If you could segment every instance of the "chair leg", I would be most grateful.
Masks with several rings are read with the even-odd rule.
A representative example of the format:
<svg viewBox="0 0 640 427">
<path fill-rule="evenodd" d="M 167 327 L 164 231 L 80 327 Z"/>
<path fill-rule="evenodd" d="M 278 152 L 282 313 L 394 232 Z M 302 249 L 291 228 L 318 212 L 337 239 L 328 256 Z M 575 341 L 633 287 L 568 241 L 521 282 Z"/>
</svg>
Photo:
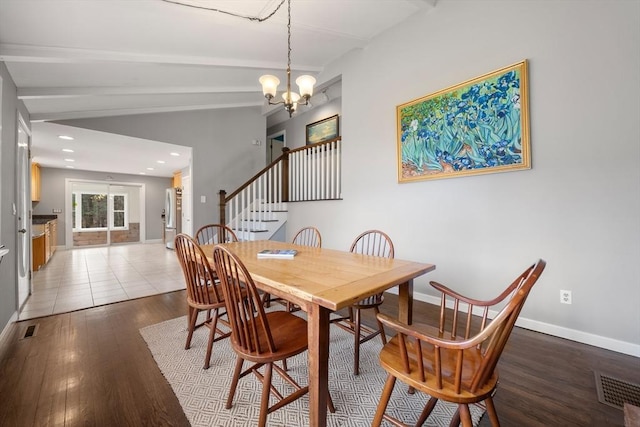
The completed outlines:
<svg viewBox="0 0 640 427">
<path fill-rule="evenodd" d="M 264 307 L 269 308 L 271 305 L 271 297 L 269 293 L 265 293 L 263 296 L 263 298 L 262 303 Z"/>
<path fill-rule="evenodd" d="M 393 390 L 395 385 L 396 379 L 393 375 L 388 374 L 382 394 L 375 413 L 374 418 L 372 422 L 372 427 L 378 427 L 380 426 Z"/>
<path fill-rule="evenodd" d="M 228 398 L 226 404 L 226 409 L 231 409 L 235 393 L 241 373 L 244 360 L 237 356 L 236 364 L 232 381 L 229 392 Z"/>
<path fill-rule="evenodd" d="M 359 309 L 355 309 L 355 314 L 354 312 L 355 317 L 354 334 L 354 375 L 359 375 L 359 361 L 360 345 L 361 323 L 361 314 Z"/>
<path fill-rule="evenodd" d="M 492 427 L 499 427 L 500 425 L 497 414 L 496 410 L 492 397 L 488 397 L 485 401 L 486 406 L 487 410 L 491 423 Z"/>
<path fill-rule="evenodd" d="M 190 307 L 188 309 L 188 322 L 189 320 L 188 329 L 188 335 L 186 340 L 185 349 L 186 350 L 190 348 L 190 345 L 193 334 L 195 329 L 195 325 L 197 320 L 198 314 L 198 310 L 194 308 Z"/>
<path fill-rule="evenodd" d="M 420 426 L 424 424 L 436 405 L 438 400 L 437 398 L 431 397 L 425 406 L 416 425 Z"/>
<path fill-rule="evenodd" d="M 462 424 L 463 427 L 472 427 L 472 421 L 471 416 L 468 405 L 466 404 L 459 404 L 459 412 Z"/>
<path fill-rule="evenodd" d="M 205 359 L 204 369 L 208 369 L 210 366 L 210 360 L 212 352 L 212 348 L 214 341 L 216 333 L 217 322 L 218 318 L 218 310 L 216 309 L 213 316 L 210 321 L 210 325 L 211 329 L 210 330 Z"/>
<path fill-rule="evenodd" d="M 375 305 L 374 310 L 376 314 L 376 320 L 378 324 L 378 327 L 380 331 L 380 335 L 381 339 L 383 345 L 386 345 L 387 342 L 385 333 L 384 326 L 381 321 L 377 318 L 377 314 L 381 313 L 377 305 L 376 307 Z"/>
<path fill-rule="evenodd" d="M 272 363 L 265 364 L 265 373 L 263 379 L 261 403 L 260 410 L 259 420 L 258 427 L 266 427 L 266 421 L 269 410 L 269 401 L 271 389 L 272 370 L 273 368 Z"/>
<path fill-rule="evenodd" d="M 336 411 L 331 395 L 329 391 L 327 393 L 327 406 L 329 410 L 330 413 L 335 413 Z"/>
</svg>

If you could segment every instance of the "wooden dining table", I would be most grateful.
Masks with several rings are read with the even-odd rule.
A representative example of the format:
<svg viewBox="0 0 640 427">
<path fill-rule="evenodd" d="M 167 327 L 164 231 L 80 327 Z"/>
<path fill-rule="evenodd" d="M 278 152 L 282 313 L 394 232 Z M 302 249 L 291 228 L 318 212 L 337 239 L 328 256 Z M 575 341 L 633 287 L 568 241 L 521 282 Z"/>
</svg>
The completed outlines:
<svg viewBox="0 0 640 427">
<path fill-rule="evenodd" d="M 292 302 L 307 313 L 308 327 L 309 409 L 309 422 L 312 427 L 326 426 L 327 407 L 330 328 L 330 314 L 375 294 L 399 285 L 399 319 L 410 324 L 412 320 L 413 290 L 413 279 L 435 269 L 435 265 L 431 264 L 357 254 L 336 250 L 302 246 L 281 242 L 262 240 L 225 243 L 221 244 L 239 257 L 251 275 L 257 287 L 265 292 Z M 258 259 L 257 253 L 265 249 L 294 249 L 298 252 L 293 259 Z M 213 266 L 213 245 L 203 245 L 202 248 Z"/>
</svg>

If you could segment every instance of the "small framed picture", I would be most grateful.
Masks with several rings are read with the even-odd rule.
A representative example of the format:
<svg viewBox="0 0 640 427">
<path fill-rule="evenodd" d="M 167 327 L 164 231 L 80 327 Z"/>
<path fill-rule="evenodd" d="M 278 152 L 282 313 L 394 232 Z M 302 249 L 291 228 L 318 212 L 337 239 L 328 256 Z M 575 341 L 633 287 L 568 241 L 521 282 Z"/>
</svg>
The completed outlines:
<svg viewBox="0 0 640 427">
<path fill-rule="evenodd" d="M 338 138 L 339 134 L 339 115 L 335 115 L 319 121 L 306 125 L 306 144 L 308 145 L 332 140 Z"/>
</svg>

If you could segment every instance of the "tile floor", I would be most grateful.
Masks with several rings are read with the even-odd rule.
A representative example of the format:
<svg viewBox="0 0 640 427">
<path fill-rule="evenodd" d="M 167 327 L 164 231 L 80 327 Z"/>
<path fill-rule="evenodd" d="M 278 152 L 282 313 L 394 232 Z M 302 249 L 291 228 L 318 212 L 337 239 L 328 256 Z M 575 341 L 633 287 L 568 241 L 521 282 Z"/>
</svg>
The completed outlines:
<svg viewBox="0 0 640 427">
<path fill-rule="evenodd" d="M 166 249 L 160 242 L 150 244 L 136 244 L 94 248 L 83 248 L 67 250 L 57 250 L 47 265 L 34 273 L 32 284 L 34 289 L 19 315 L 20 320 L 67 312 L 156 294 L 185 289 L 184 277 L 174 251 Z"/>
</svg>

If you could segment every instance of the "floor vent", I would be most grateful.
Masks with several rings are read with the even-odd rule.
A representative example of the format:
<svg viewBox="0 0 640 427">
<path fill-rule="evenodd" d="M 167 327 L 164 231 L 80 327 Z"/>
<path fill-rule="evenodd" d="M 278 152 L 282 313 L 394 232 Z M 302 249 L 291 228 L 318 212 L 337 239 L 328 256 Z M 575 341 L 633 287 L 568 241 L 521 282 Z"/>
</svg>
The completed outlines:
<svg viewBox="0 0 640 427">
<path fill-rule="evenodd" d="M 595 372 L 596 385 L 598 397 L 598 400 L 602 403 L 622 410 L 625 402 L 635 406 L 640 406 L 640 385 L 608 376 L 598 372 Z"/>
<path fill-rule="evenodd" d="M 20 339 L 24 339 L 29 338 L 36 336 L 37 331 L 38 327 L 38 324 L 33 324 L 35 325 L 29 325 L 26 329 L 23 335 Z"/>
</svg>

